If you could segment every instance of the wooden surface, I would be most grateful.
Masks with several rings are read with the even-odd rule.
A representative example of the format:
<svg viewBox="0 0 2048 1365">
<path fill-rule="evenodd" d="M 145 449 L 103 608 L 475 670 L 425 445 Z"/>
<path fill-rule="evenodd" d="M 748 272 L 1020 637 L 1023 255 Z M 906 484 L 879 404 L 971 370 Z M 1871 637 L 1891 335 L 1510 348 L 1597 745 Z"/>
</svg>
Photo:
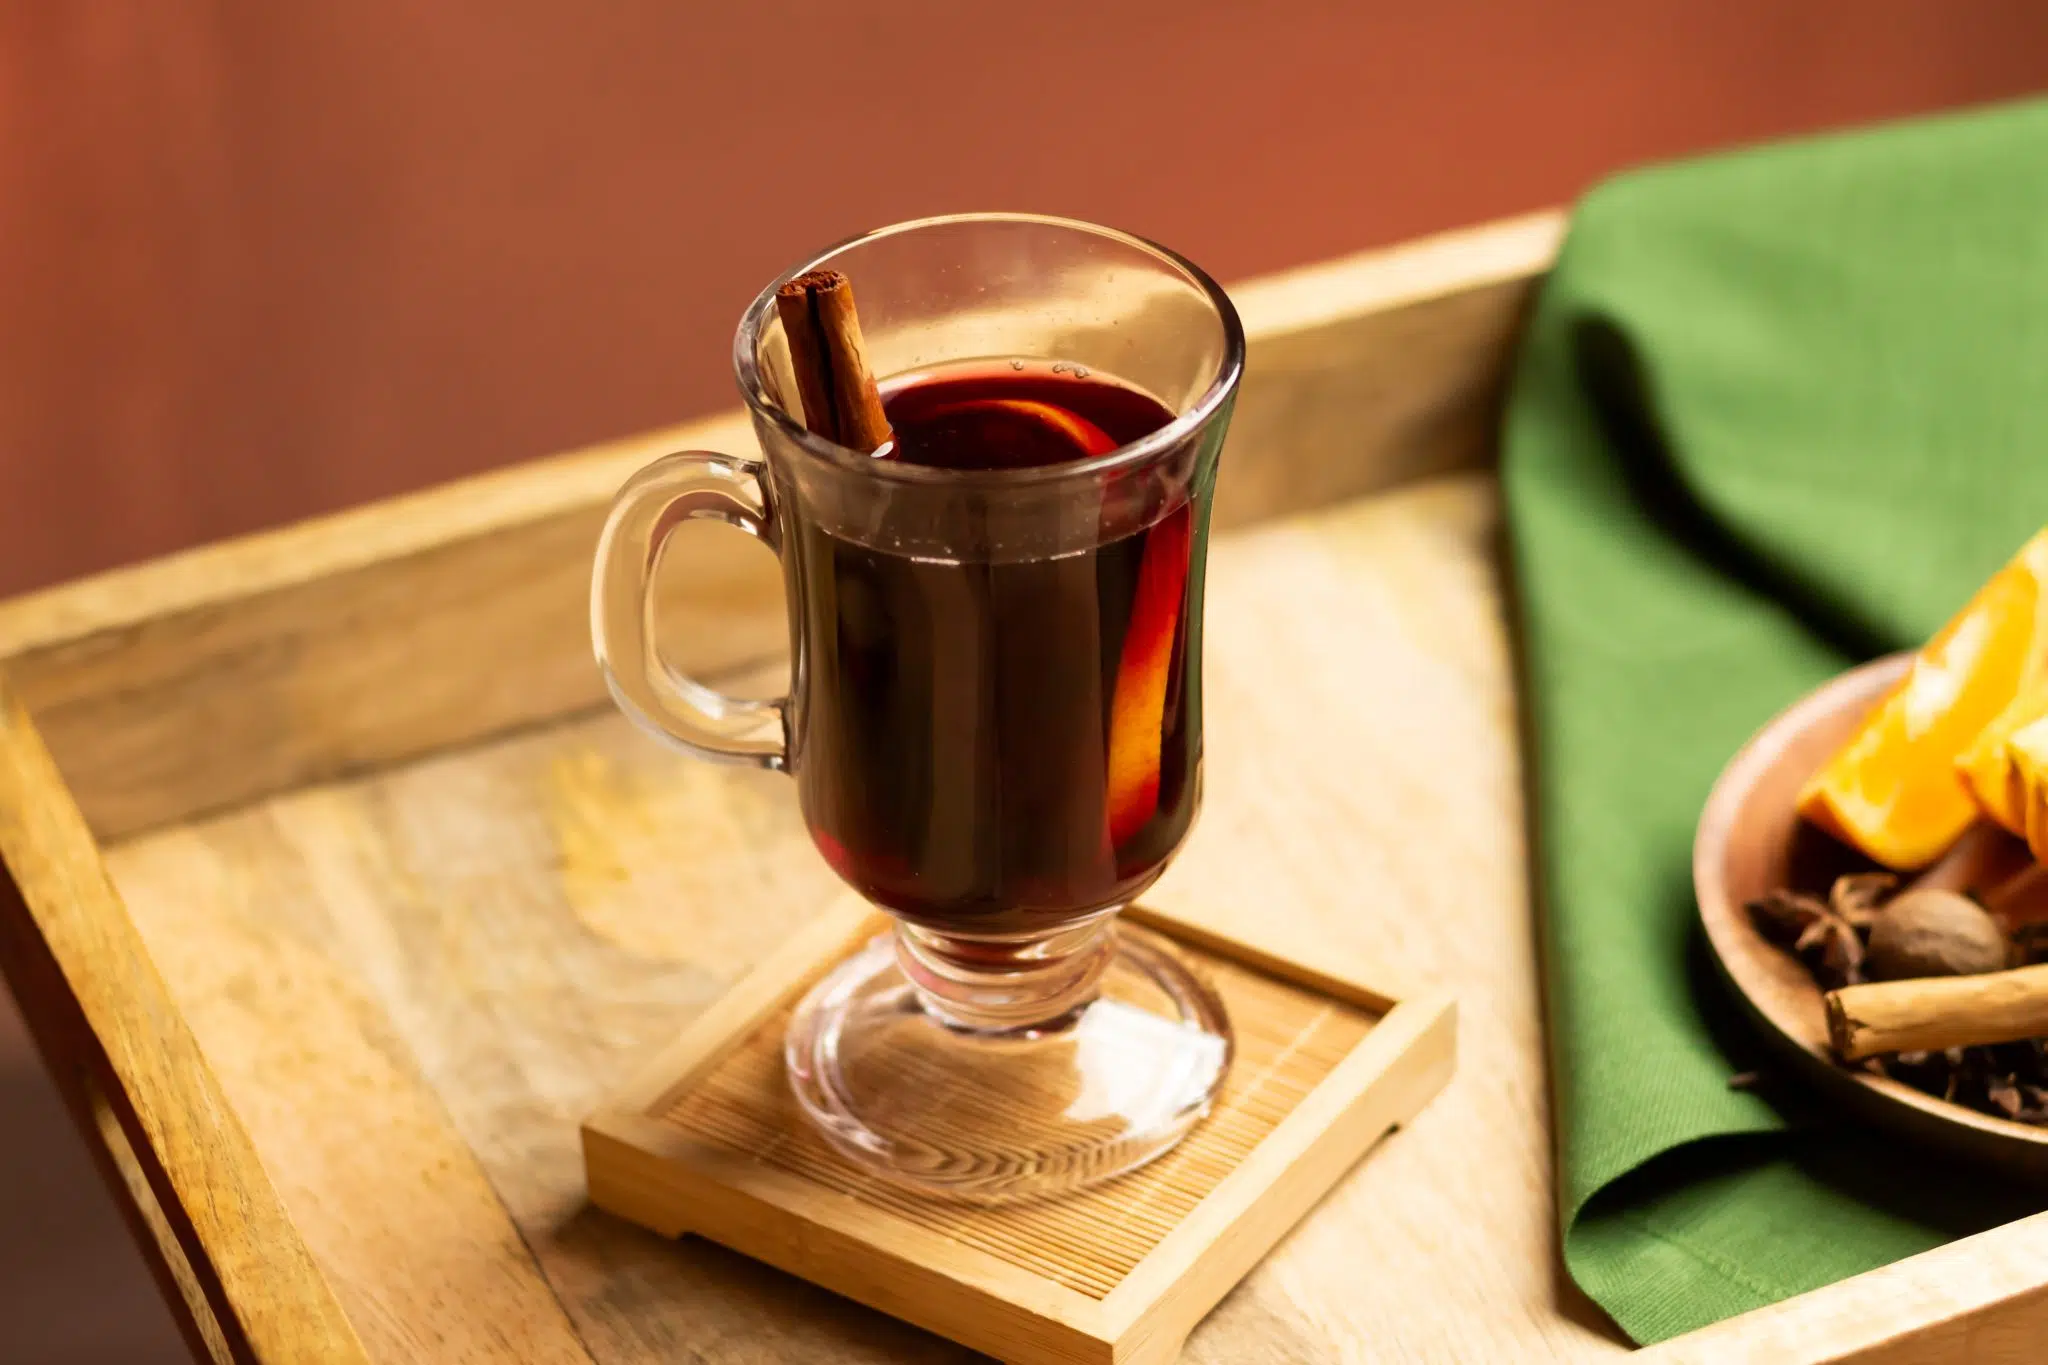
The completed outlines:
<svg viewBox="0 0 2048 1365">
<path fill-rule="evenodd" d="M 302 784 L 358 772 L 604 703 L 587 642 L 588 561 L 605 502 L 631 472 L 666 450 L 694 447 L 753 452 L 748 424 L 735 415 L 639 437 L 0 604 L 0 652 L 97 834 L 110 838 Z M 1233 291 L 1248 331 L 1249 357 L 1215 523 L 1236 526 L 1483 460 L 1510 339 L 1532 282 L 1554 255 L 1562 218 L 1544 213 L 1256 281 Z M 664 573 L 671 588 L 664 632 L 678 667 L 709 673 L 776 655 L 783 641 L 780 576 L 771 555 L 717 534 L 676 537 Z"/>
<path fill-rule="evenodd" d="M 0 682 L 0 856 L 5 862 L 0 962 L 30 1014 L 39 1045 L 65 1084 L 77 1120 L 91 1132 L 167 1293 L 184 1304 L 194 1353 L 218 1361 L 291 1358 L 300 1353 L 339 1365 L 363 1359 L 355 1335 L 312 1263 L 241 1123 L 229 1107 L 185 1020 L 167 1008 L 163 987 L 107 876 L 94 841 L 24 710 Z"/>
<path fill-rule="evenodd" d="M 579 526 L 656 441 L 621 445 L 0 606 L 0 671 L 14 675 L 95 826 L 118 897 L 93 876 L 90 840 L 17 720 L 6 861 L 27 896 L 0 904 L 0 962 L 43 983 L 25 996 L 75 1108 L 119 1188 L 146 1190 L 160 1207 L 131 1211 L 141 1234 L 170 1229 L 165 1283 L 291 1341 L 267 1360 L 348 1359 L 350 1333 L 372 1361 L 941 1361 L 957 1349 L 713 1247 L 659 1240 L 587 1206 L 575 1124 L 685 1022 L 813 918 L 839 889 L 801 833 L 790 788 L 774 775 L 684 763 L 583 702 Z M 1187 851 L 1156 892 L 1180 917 L 1348 972 L 1448 989 L 1460 997 L 1462 1071 L 1438 1101 L 1356 1167 L 1189 1337 L 1195 1362 L 1584 1359 L 1626 1351 L 1557 1268 L 1549 1128 L 1493 482 L 1475 471 L 1301 512 L 1314 497 L 1388 489 L 1388 470 L 1457 470 L 1474 459 L 1521 304 L 1555 237 L 1551 219 L 1336 264 L 1297 296 L 1285 279 L 1241 290 L 1275 348 L 1270 386 L 1252 373 L 1245 400 L 1296 414 L 1247 442 L 1245 493 L 1221 492 L 1237 528 L 1216 538 L 1209 589 L 1207 806 Z M 1643 1352 L 1651 1361 L 1839 1360 L 1898 1365 L 1965 1347 L 2016 1365 L 2048 1331 L 2048 1215 L 1992 1232 Z M 775 687 L 772 611 L 683 656 L 731 686 Z M 255 1265 L 225 1189 L 263 1219 L 268 1186 L 291 1222 Z M 1319 353 L 1388 382 L 1368 402 L 1315 363 Z M 190 1130 L 214 1162 L 179 1178 Z M 1320 326 L 1323 345 L 1289 354 L 1285 338 Z"/>
<path fill-rule="evenodd" d="M 685 1343 L 709 1362 L 951 1360 L 955 1349 L 703 1243 L 668 1243 L 587 1208 L 574 1125 L 689 1017 L 838 893 L 808 848 L 786 783 L 768 774 L 678 762 L 613 717 L 600 715 L 119 842 L 108 863 L 152 956 L 372 1359 L 653 1361 Z M 1465 1069 L 1413 1125 L 1382 1143 L 1192 1334 L 1185 1358 L 1197 1362 L 1371 1360 L 1390 1341 L 1421 1359 L 1578 1359 L 1626 1352 L 1558 1272 L 1534 944 L 1524 886 L 1508 652 L 1495 575 L 1496 514 L 1491 479 L 1470 474 L 1217 539 L 1210 588 L 1211 751 L 1205 815 L 1158 898 L 1199 922 L 1261 934 L 1286 951 L 1444 985 L 1460 995 Z M 1998 1232 L 1665 1345 L 1647 1358 L 1698 1361 L 1851 1358 L 1877 1365 L 1916 1360 L 1934 1311 L 1960 1316 L 1942 1331 L 1990 1340 L 2048 1324 L 2036 1287 L 2048 1262 L 2048 1218 Z"/>
<path fill-rule="evenodd" d="M 516 1341 L 527 1358 L 640 1362 L 685 1342 L 712 1361 L 949 1359 L 953 1349 L 700 1242 L 666 1243 L 585 1206 L 575 1125 L 686 1019 L 837 896 L 837 882 L 808 848 L 787 782 L 768 774 L 680 762 L 614 717 L 599 715 L 117 843 L 109 863 L 145 940 L 374 1360 L 497 1359 Z M 1351 973 L 1444 985 L 1459 995 L 1467 1068 L 1421 1116 L 1364 1160 L 1190 1338 L 1190 1360 L 1340 1360 L 1374 1342 L 1406 1340 L 1418 1351 L 1549 1352 L 1605 1341 L 1590 1315 L 1557 1312 L 1535 972 L 1523 895 L 1508 660 L 1493 572 L 1495 517 L 1490 480 L 1473 475 L 1217 539 L 1211 577 L 1207 809 L 1157 900 L 1206 924 Z"/>
<path fill-rule="evenodd" d="M 143 1232 L 110 1195 L 95 1152 L 100 1143 L 84 1141 L 9 992 L 0 989 L 0 1152 L 0 1163 L 29 1176 L 0 1181 L 0 1323 L 5 1323 L 8 1349 L 20 1360 L 68 1365 L 191 1365 L 198 1342 L 180 1334 L 182 1311 L 174 1315 L 137 1239 Z M 11 882 L 0 876 L 0 944 L 7 942 L 9 921 L 27 913 L 9 900 Z M 0 963 L 10 955 L 0 946 Z"/>
<path fill-rule="evenodd" d="M 1172 1361 L 1190 1329 L 1374 1141 L 1413 1115 L 1452 1073 L 1455 1014 L 1446 996 L 1362 1009 L 1354 1000 L 1385 998 L 1373 984 L 1350 980 L 1336 996 L 1316 988 L 1333 977 L 1209 932 L 1179 949 L 1222 997 L 1236 1038 L 1236 1059 L 1211 1112 L 1178 1147 L 1136 1172 L 1070 1197 L 993 1208 L 910 1196 L 842 1158 L 803 1119 L 785 1082 L 781 1044 L 796 995 L 842 959 L 851 941 L 883 931 L 887 920 L 851 896 L 713 1005 L 583 1127 L 592 1202 L 666 1236 L 693 1232 L 1018 1365 Z M 1159 912 L 1137 916 L 1145 929 L 1174 939 L 1177 921 Z"/>
</svg>

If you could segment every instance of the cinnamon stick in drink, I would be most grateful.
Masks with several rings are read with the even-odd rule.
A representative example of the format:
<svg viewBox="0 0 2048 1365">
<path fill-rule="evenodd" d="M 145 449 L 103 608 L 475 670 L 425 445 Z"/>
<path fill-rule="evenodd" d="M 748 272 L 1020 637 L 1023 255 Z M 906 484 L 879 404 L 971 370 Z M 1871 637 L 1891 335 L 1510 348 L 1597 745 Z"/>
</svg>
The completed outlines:
<svg viewBox="0 0 2048 1365">
<path fill-rule="evenodd" d="M 777 308 L 788 342 L 805 424 L 816 435 L 862 453 L 874 453 L 893 438 L 866 355 L 850 282 L 842 272 L 821 268 L 797 277 L 778 289 Z"/>
</svg>

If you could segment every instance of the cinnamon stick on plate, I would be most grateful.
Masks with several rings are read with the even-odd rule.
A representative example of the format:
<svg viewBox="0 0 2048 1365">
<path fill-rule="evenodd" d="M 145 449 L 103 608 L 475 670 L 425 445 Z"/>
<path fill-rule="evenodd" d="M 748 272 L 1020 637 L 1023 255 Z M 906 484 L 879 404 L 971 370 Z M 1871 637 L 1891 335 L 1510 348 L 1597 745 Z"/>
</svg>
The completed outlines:
<svg viewBox="0 0 2048 1365">
<path fill-rule="evenodd" d="M 777 309 L 788 342 L 805 424 L 816 435 L 862 453 L 874 453 L 893 438 L 866 355 L 850 282 L 842 272 L 822 268 L 800 275 L 777 290 Z"/>
<path fill-rule="evenodd" d="M 2048 1036 L 2048 964 L 1974 975 L 1912 979 L 1849 986 L 1826 993 L 1825 1004 L 1831 1047 L 1842 1060 L 1851 1062 L 1886 1053 L 1992 1044 Z"/>
</svg>

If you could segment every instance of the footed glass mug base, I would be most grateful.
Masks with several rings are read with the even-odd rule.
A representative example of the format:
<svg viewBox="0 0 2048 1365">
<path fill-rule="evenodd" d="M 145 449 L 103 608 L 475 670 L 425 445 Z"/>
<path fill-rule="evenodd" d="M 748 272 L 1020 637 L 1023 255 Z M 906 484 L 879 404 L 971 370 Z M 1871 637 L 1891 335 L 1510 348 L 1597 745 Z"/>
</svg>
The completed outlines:
<svg viewBox="0 0 2048 1365">
<path fill-rule="evenodd" d="M 979 1202 L 999 1202 L 1071 1191 L 1128 1172 L 1169 1151 L 1207 1113 L 1228 1069 L 1233 1046 L 1221 1001 L 1158 937 L 1103 916 L 1046 940 L 965 939 L 904 925 L 876 939 L 817 983 L 799 1005 L 786 1036 L 785 1059 L 792 1090 L 807 1115 L 839 1153 L 871 1171 L 925 1192 Z"/>
</svg>

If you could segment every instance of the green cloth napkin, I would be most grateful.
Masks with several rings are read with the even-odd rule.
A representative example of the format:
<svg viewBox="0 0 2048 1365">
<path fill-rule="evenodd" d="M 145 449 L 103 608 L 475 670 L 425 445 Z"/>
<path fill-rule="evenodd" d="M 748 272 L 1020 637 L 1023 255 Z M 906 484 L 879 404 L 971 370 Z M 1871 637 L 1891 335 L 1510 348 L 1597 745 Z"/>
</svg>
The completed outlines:
<svg viewBox="0 0 2048 1365">
<path fill-rule="evenodd" d="M 1694 823 L 1719 767 L 1775 711 L 1857 659 L 1923 641 L 2048 518 L 2048 103 L 2032 103 L 1722 156 L 1623 176 L 1587 197 L 1530 323 L 1505 420 L 1504 484 L 1522 624 L 1559 1144 L 1564 1257 L 1572 1275 L 1632 1337 L 1647 1343 L 1805 1291 L 2038 1209 L 2042 1198 L 1904 1151 L 1827 1113 L 1797 1113 L 1726 1085 L 1756 1047 L 1706 958 L 1689 879 Z"/>
</svg>

